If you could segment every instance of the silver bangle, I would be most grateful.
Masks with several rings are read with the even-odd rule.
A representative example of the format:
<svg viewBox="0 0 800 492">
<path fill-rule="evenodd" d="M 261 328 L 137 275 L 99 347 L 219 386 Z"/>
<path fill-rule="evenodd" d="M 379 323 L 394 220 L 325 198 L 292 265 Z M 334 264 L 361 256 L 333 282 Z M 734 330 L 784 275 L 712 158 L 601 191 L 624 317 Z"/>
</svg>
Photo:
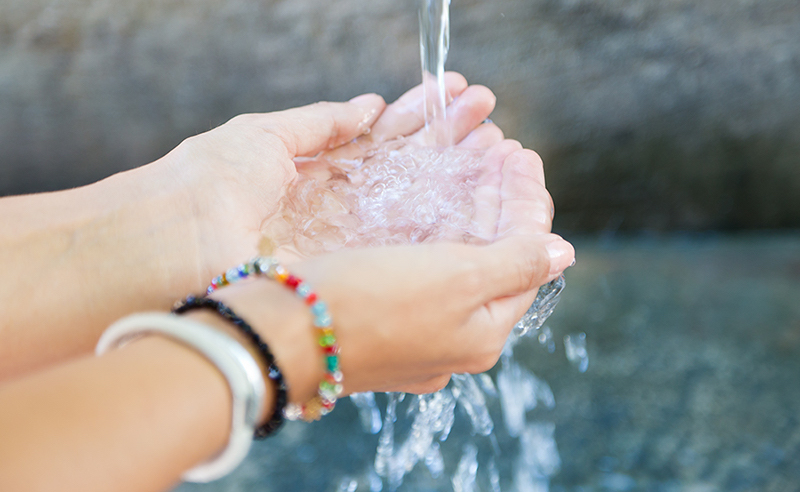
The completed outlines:
<svg viewBox="0 0 800 492">
<path fill-rule="evenodd" d="M 160 313 L 143 313 L 129 316 L 114 323 L 103 333 L 94 351 L 98 356 L 145 335 L 154 334 L 165 335 L 194 349 L 214 364 L 227 380 L 232 397 L 232 418 L 230 436 L 226 447 L 214 457 L 185 472 L 182 476 L 183 481 L 206 483 L 225 476 L 238 466 L 247 455 L 251 445 L 254 431 L 263 408 L 266 387 L 261 370 L 251 354 L 237 341 L 213 328 L 175 315 Z"/>
</svg>

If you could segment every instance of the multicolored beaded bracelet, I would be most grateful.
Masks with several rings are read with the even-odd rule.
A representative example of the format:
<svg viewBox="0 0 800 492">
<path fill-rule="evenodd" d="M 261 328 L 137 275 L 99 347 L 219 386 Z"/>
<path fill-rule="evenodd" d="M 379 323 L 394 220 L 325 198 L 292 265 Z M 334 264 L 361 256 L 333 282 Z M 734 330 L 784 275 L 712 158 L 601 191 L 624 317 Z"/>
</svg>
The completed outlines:
<svg viewBox="0 0 800 492">
<path fill-rule="evenodd" d="M 303 405 L 288 403 L 283 413 L 287 419 L 311 421 L 316 420 L 332 411 L 343 390 L 343 376 L 339 364 L 339 348 L 332 324 L 332 319 L 324 302 L 318 299 L 317 294 L 300 278 L 290 274 L 274 257 L 257 257 L 249 262 L 241 264 L 228 270 L 223 274 L 213 279 L 207 290 L 209 295 L 218 289 L 253 275 L 263 275 L 284 285 L 293 290 L 309 306 L 314 318 L 314 325 L 318 332 L 318 343 L 322 350 L 325 363 L 325 373 L 319 385 L 317 397 Z"/>
<path fill-rule="evenodd" d="M 251 340 L 258 350 L 266 365 L 268 378 L 274 382 L 276 387 L 275 404 L 275 409 L 270 419 L 261 426 L 255 429 L 254 439 L 264 439 L 277 431 L 283 423 L 284 413 L 287 403 L 287 387 L 282 373 L 276 364 L 274 357 L 269 348 L 257 332 L 231 309 L 221 302 L 205 297 L 190 296 L 181 301 L 176 302 L 172 309 L 174 314 L 182 314 L 194 309 L 209 309 L 214 311 L 221 317 L 230 322 Z"/>
</svg>

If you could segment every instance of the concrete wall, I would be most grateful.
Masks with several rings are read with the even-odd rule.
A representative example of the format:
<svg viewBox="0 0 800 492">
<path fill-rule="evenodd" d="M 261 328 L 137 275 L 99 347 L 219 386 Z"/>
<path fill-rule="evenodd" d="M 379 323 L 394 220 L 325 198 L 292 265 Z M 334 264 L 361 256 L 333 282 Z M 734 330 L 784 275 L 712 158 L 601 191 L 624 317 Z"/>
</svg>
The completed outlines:
<svg viewBox="0 0 800 492">
<path fill-rule="evenodd" d="M 558 212 L 557 227 L 563 230 L 647 230 L 800 227 L 800 3 L 791 0 L 452 0 L 452 47 L 448 67 L 492 88 L 500 98 L 493 118 L 511 136 L 543 154 Z M 343 100 L 365 91 L 376 91 L 391 99 L 419 81 L 416 1 L 407 0 L 0 0 L 0 194 L 19 193 L 75 186 L 156 159 L 187 136 L 208 129 L 239 113 L 280 109 L 323 99 Z"/>
</svg>

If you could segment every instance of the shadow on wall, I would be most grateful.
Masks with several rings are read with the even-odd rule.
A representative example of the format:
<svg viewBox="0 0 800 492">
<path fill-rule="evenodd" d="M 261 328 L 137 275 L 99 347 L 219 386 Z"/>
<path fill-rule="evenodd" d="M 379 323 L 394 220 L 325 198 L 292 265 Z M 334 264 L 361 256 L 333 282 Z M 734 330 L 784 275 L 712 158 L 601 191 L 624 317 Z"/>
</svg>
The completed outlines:
<svg viewBox="0 0 800 492">
<path fill-rule="evenodd" d="M 644 0 L 453 0 L 452 43 L 448 66 L 493 89 L 500 98 L 493 119 L 511 136 L 540 151 L 546 162 L 550 186 L 558 207 L 557 228 L 572 231 L 771 228 L 800 226 L 800 8 L 796 0 L 674 0 L 667 2 Z M 186 137 L 217 125 L 238 113 L 280 109 L 321 100 L 345 100 L 361 92 L 376 91 L 391 100 L 419 80 L 417 17 L 414 3 L 385 0 L 199 0 L 192 2 L 109 1 L 77 0 L 61 6 L 44 0 L 0 0 L 0 194 L 10 194 L 57 189 L 83 184 L 158 158 Z"/>
</svg>

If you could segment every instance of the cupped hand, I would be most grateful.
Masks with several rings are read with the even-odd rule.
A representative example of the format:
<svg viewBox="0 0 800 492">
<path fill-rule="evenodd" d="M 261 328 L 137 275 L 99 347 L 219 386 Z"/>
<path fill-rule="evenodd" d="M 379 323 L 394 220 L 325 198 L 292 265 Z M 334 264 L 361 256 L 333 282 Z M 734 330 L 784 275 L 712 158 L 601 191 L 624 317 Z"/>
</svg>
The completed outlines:
<svg viewBox="0 0 800 492">
<path fill-rule="evenodd" d="M 499 165 L 498 202 L 491 213 L 497 216 L 496 242 L 484 246 L 448 243 L 344 250 L 295 263 L 289 268 L 314 288 L 329 305 L 341 349 L 340 357 L 347 393 L 363 391 L 390 391 L 428 392 L 443 388 L 452 373 L 485 371 L 495 363 L 510 331 L 532 302 L 539 286 L 561 274 L 575 260 L 573 247 L 558 236 L 549 233 L 550 199 L 541 185 L 542 163 L 534 153 L 507 144 L 508 153 L 498 152 Z M 322 374 L 307 308 L 280 287 L 265 281 L 255 281 L 221 289 L 214 293 L 261 330 L 283 368 L 292 389 L 293 398 L 301 401 L 310 397 Z"/>
<path fill-rule="evenodd" d="M 386 106 L 382 98 L 374 94 L 363 95 L 345 103 L 322 103 L 273 113 L 240 115 L 221 126 L 203 134 L 187 139 L 165 157 L 147 168 L 157 172 L 158 179 L 172 181 L 181 191 L 178 206 L 187 208 L 193 222 L 194 258 L 190 262 L 201 282 L 207 281 L 220 270 L 256 254 L 261 237 L 259 229 L 264 220 L 274 214 L 289 185 L 298 176 L 294 158 L 313 156 L 321 152 L 362 153 L 380 142 L 402 136 L 421 140 L 424 124 L 422 87 L 418 86 L 402 96 L 393 104 Z M 448 112 L 456 141 L 470 147 L 487 146 L 503 138 L 502 133 L 494 124 L 482 122 L 494 108 L 494 95 L 483 86 L 469 86 L 462 75 L 447 72 Z"/>
<path fill-rule="evenodd" d="M 574 247 L 559 236 L 550 233 L 553 211 L 551 198 L 545 187 L 542 161 L 535 152 L 522 148 L 518 142 L 505 140 L 490 148 L 485 159 L 487 166 L 484 192 L 476 197 L 484 226 L 493 234 L 494 242 L 484 246 L 448 243 L 380 249 L 350 250 L 299 264 L 295 268 L 330 301 L 331 309 L 341 329 L 340 345 L 348 350 L 342 357 L 343 369 L 366 379 L 351 378 L 345 388 L 350 392 L 373 390 L 425 393 L 444 388 L 452 373 L 478 373 L 489 369 L 496 363 L 511 329 L 531 305 L 541 285 L 556 278 L 575 261 Z"/>
</svg>

